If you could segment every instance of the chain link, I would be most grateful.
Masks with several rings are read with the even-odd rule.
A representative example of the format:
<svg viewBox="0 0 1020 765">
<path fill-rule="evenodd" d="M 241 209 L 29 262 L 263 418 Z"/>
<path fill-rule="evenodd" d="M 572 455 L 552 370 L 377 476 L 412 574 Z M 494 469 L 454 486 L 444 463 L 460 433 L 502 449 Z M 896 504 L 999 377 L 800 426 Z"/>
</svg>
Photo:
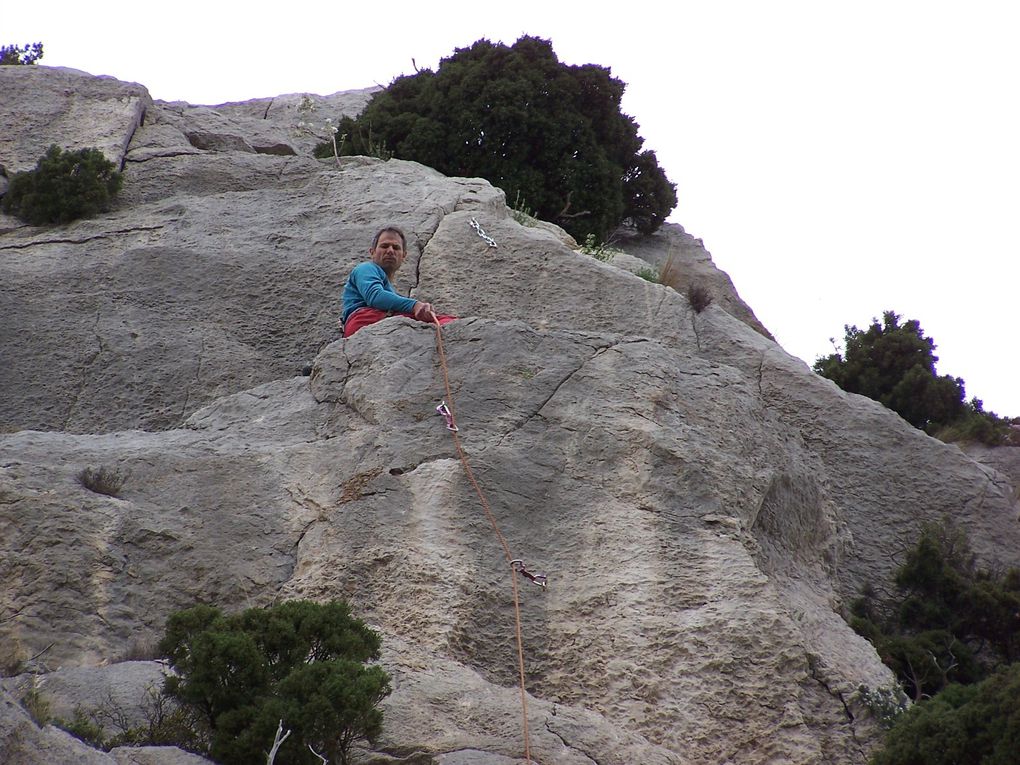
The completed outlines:
<svg viewBox="0 0 1020 765">
<path fill-rule="evenodd" d="M 476 231 L 480 238 L 487 242 L 488 246 L 491 248 L 495 248 L 498 246 L 495 240 L 487 234 L 474 217 L 472 217 L 469 222 L 470 226 Z"/>
</svg>

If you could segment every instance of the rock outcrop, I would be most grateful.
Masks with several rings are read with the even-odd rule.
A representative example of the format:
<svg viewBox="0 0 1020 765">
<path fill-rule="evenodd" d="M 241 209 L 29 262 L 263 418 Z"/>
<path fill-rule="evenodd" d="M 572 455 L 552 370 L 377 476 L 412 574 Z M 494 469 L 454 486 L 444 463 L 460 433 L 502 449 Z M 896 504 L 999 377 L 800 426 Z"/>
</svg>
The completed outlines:
<svg viewBox="0 0 1020 765">
<path fill-rule="evenodd" d="M 515 556 L 550 575 L 549 589 L 526 588 L 522 601 L 533 757 L 542 763 L 865 763 L 877 731 L 854 691 L 893 683 L 871 646 L 852 632 L 838 613 L 864 582 L 885 580 L 922 523 L 952 514 L 984 561 L 1015 564 L 1020 542 L 1016 496 L 1009 478 L 916 430 L 873 401 L 845 393 L 774 343 L 696 242 L 678 227 L 625 245 L 647 260 L 673 259 L 717 298 L 699 314 L 682 294 L 584 256 L 548 227 L 527 228 L 509 217 L 503 194 L 483 180 L 448 178 L 416 163 L 370 159 L 315 160 L 278 125 L 249 130 L 244 105 L 213 108 L 155 102 L 125 140 L 125 185 L 116 210 L 100 218 L 48 230 L 9 223 L 0 237 L 0 427 L 0 663 L 42 675 L 84 667 L 111 673 L 130 646 L 154 643 L 169 613 L 200 600 L 235 609 L 291 598 L 344 598 L 384 635 L 384 664 L 394 677 L 383 740 L 362 761 L 497 765 L 522 756 L 509 570 L 435 406 L 445 395 L 432 328 L 394 317 L 341 341 L 336 323 L 340 287 L 380 224 L 397 223 L 409 233 L 410 252 L 397 287 L 462 317 L 442 332 L 461 440 Z M 63 734 L 30 722 L 11 703 L 15 686 L 4 685 L 0 754 L 25 751 Z M 82 469 L 102 465 L 126 478 L 117 498 L 90 492 L 77 479 Z M 22 144 L 0 138 L 0 164 L 23 166 Z M 33 88 L 60 88 L 62 74 L 40 70 Z M 53 677 L 50 692 L 72 704 L 72 686 Z M 363 91 L 333 102 L 356 110 Z"/>
</svg>

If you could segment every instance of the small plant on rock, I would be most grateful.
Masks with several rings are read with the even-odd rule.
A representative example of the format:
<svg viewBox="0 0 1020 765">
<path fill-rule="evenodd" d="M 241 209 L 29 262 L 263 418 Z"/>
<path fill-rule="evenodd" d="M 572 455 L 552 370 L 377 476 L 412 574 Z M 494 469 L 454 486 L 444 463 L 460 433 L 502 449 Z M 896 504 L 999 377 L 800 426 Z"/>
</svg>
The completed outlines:
<svg viewBox="0 0 1020 765">
<path fill-rule="evenodd" d="M 584 244 L 580 247 L 580 251 L 584 254 L 588 255 L 602 262 L 608 262 L 612 261 L 614 257 L 623 251 L 613 247 L 607 242 L 599 242 L 594 233 L 590 233 L 586 237 Z"/>
<path fill-rule="evenodd" d="M 84 742 L 97 749 L 104 749 L 106 742 L 104 730 L 88 712 L 85 708 L 79 705 L 75 709 L 73 720 L 57 719 L 53 721 L 55 726 L 64 730 Z"/>
<path fill-rule="evenodd" d="M 899 717 L 909 708 L 909 699 L 900 686 L 884 687 L 873 689 L 863 684 L 858 687 L 857 695 L 881 726 L 886 729 L 891 728 Z"/>
<path fill-rule="evenodd" d="M 60 224 L 91 216 L 109 209 L 112 199 L 122 186 L 122 176 L 99 149 L 90 148 L 66 152 L 54 144 L 38 162 L 35 170 L 17 173 L 11 178 L 9 187 L 2 200 L 3 211 L 33 225 Z"/>
<path fill-rule="evenodd" d="M 49 700 L 43 696 L 37 687 L 34 685 L 23 693 L 20 698 L 20 703 L 36 724 L 43 727 L 51 722 L 51 706 Z"/>
<path fill-rule="evenodd" d="M 537 219 L 534 215 L 534 211 L 526 205 L 518 190 L 515 197 L 515 201 L 510 213 L 511 217 L 519 224 L 526 227 L 535 227 L 537 224 Z"/>
<path fill-rule="evenodd" d="M 658 272 L 652 268 L 641 268 L 636 273 L 637 276 L 650 282 L 658 284 L 660 281 Z"/>
<path fill-rule="evenodd" d="M 304 132 L 322 141 L 321 146 L 332 146 L 332 153 L 338 168 L 340 167 L 339 157 L 342 152 L 344 143 L 347 137 L 346 133 L 341 134 L 331 118 L 326 118 L 322 124 L 323 130 L 319 129 L 317 110 L 318 106 L 312 98 L 305 95 L 297 108 L 299 119 L 297 126 L 297 132 Z M 315 156 L 321 158 L 329 155 L 316 151 Z"/>
<path fill-rule="evenodd" d="M 712 297 L 706 288 L 701 285 L 693 284 L 688 288 L 687 295 L 689 303 L 696 313 L 700 313 L 706 309 L 712 302 Z"/>
<path fill-rule="evenodd" d="M 81 485 L 93 492 L 113 497 L 119 497 L 127 476 L 114 469 L 101 466 L 97 468 L 84 468 L 78 475 L 78 480 Z"/>
</svg>

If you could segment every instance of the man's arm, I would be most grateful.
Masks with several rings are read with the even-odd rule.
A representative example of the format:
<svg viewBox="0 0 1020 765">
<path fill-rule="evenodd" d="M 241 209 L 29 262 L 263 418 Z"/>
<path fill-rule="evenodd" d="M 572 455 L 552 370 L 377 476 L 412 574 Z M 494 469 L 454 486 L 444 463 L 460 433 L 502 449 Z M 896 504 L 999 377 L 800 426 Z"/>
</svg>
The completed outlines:
<svg viewBox="0 0 1020 765">
<path fill-rule="evenodd" d="M 361 297 L 367 306 L 381 310 L 410 313 L 414 312 L 417 301 L 399 295 L 387 289 L 387 283 L 382 271 L 377 267 L 371 267 L 372 264 L 363 264 L 356 267 L 351 273 L 349 280 L 353 288 Z"/>
</svg>

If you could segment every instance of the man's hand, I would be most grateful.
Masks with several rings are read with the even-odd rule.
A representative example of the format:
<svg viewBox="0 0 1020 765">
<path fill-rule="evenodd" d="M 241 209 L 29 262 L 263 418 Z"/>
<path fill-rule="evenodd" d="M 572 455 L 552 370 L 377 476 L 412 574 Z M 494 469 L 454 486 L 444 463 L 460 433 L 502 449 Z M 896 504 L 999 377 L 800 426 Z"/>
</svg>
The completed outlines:
<svg viewBox="0 0 1020 765">
<path fill-rule="evenodd" d="M 433 308 L 431 304 L 426 302 L 418 301 L 415 305 L 412 314 L 414 318 L 420 321 L 432 323 L 436 322 L 436 316 Z"/>
</svg>

